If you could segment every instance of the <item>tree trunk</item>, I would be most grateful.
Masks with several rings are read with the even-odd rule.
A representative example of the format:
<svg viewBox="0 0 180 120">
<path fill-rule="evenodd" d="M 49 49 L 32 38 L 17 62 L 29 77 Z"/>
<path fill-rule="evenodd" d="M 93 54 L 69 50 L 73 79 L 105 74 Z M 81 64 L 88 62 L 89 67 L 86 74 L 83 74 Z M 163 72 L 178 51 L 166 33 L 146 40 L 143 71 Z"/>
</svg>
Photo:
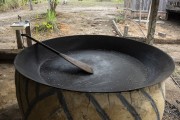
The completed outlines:
<svg viewBox="0 0 180 120">
<path fill-rule="evenodd" d="M 33 0 L 29 0 L 30 10 L 33 10 L 32 1 Z"/>
<path fill-rule="evenodd" d="M 152 0 L 152 2 L 150 8 L 151 6 L 150 10 L 152 10 L 150 12 L 149 23 L 147 37 L 146 43 L 152 45 L 154 41 L 154 37 L 156 25 L 158 10 L 159 4 L 159 0 Z"/>
<path fill-rule="evenodd" d="M 6 0 L 5 0 L 2 1 L 4 5 L 6 2 Z"/>
<path fill-rule="evenodd" d="M 48 0 L 48 4 L 49 10 L 51 9 L 50 5 L 51 1 L 52 0 Z"/>
<path fill-rule="evenodd" d="M 56 0 L 49 0 L 49 3 L 50 11 L 56 13 L 57 2 L 59 1 Z"/>
</svg>

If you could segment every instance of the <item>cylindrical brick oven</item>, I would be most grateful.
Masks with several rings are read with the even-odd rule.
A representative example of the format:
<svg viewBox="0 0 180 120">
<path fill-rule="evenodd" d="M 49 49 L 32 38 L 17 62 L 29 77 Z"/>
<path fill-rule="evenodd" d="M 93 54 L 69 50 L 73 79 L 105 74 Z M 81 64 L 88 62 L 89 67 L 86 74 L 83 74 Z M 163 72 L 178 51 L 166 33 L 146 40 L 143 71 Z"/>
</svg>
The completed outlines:
<svg viewBox="0 0 180 120">
<path fill-rule="evenodd" d="M 24 50 L 19 54 L 17 56 L 14 63 L 16 70 L 15 75 L 16 93 L 19 106 L 23 119 L 28 120 L 161 120 L 163 115 L 165 104 L 165 86 L 163 80 L 169 76 L 174 69 L 174 64 L 171 58 L 166 54 L 158 49 L 148 45 L 127 39 L 107 36 L 89 36 L 85 35 L 83 36 L 73 36 L 58 38 L 44 42 L 46 44 L 57 50 L 65 53 L 92 66 L 94 73 L 90 75 L 83 72 L 70 64 L 63 59 L 55 55 L 45 48 L 37 44 Z M 95 39 L 96 46 L 94 43 Z"/>
</svg>

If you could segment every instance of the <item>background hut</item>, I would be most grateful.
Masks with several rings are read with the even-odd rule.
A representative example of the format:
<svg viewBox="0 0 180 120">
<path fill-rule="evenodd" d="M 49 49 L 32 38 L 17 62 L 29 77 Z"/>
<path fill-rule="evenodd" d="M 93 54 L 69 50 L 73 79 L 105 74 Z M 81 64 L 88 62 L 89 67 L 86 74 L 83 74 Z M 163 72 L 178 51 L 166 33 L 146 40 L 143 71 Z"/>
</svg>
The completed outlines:
<svg viewBox="0 0 180 120">
<path fill-rule="evenodd" d="M 140 6 L 141 8 L 142 15 L 142 19 L 143 17 L 147 17 L 148 15 L 149 7 L 150 9 L 151 0 L 125 0 L 124 3 L 124 7 L 126 11 L 128 16 L 131 16 L 131 18 L 135 18 L 139 16 Z M 168 0 L 160 0 L 158 12 L 158 16 L 160 16 L 165 17 L 166 13 L 166 5 Z"/>
</svg>

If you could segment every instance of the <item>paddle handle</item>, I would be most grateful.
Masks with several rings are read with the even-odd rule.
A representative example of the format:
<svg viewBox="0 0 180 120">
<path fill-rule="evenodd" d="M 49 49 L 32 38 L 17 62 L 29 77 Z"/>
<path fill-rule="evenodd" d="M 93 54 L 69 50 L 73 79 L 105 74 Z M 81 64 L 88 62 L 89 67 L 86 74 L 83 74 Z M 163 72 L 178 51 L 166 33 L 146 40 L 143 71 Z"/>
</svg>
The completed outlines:
<svg viewBox="0 0 180 120">
<path fill-rule="evenodd" d="M 93 71 L 92 67 L 87 64 L 73 58 L 62 53 L 61 53 L 58 51 L 43 43 L 38 41 L 38 40 L 35 39 L 26 34 L 21 34 L 21 36 L 24 36 L 36 42 L 49 50 L 56 54 L 60 56 L 72 64 L 85 71 L 91 74 L 93 73 Z"/>
<path fill-rule="evenodd" d="M 21 36 L 24 36 L 30 39 L 39 44 L 53 52 L 57 54 L 57 55 L 61 55 L 61 53 L 54 49 L 49 46 L 48 46 L 45 44 L 41 42 L 40 42 L 37 40 L 33 38 L 26 34 L 21 34 Z"/>
</svg>

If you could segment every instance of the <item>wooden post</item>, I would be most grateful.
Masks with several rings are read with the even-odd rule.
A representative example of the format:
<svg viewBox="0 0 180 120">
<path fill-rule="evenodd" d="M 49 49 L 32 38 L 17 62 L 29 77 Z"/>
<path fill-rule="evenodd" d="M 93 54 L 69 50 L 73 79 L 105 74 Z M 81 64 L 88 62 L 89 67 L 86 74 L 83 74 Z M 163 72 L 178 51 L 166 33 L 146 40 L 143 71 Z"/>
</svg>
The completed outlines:
<svg viewBox="0 0 180 120">
<path fill-rule="evenodd" d="M 29 35 L 30 36 L 31 36 L 30 23 L 30 22 L 26 20 L 25 22 L 21 22 L 23 21 L 13 23 L 11 26 L 16 32 L 17 45 L 18 49 L 22 49 L 24 46 L 23 47 L 24 42 L 22 42 L 22 39 L 21 32 L 25 30 L 25 33 Z M 28 39 L 27 40 L 27 46 L 31 46 L 32 45 L 32 41 Z"/>
<path fill-rule="evenodd" d="M 150 5 L 151 8 L 149 20 L 149 23 L 148 30 L 146 43 L 152 45 L 154 41 L 154 37 L 156 25 L 158 10 L 159 4 L 159 0 L 152 0 L 151 7 Z"/>
<path fill-rule="evenodd" d="M 29 27 L 28 25 L 25 29 L 25 31 L 27 35 L 31 36 L 30 23 L 29 21 Z M 32 45 L 32 41 L 28 38 L 27 39 L 27 45 L 28 47 Z"/>
<path fill-rule="evenodd" d="M 22 49 L 23 47 L 21 34 L 20 30 L 16 30 L 17 45 L 18 49 Z"/>
<path fill-rule="evenodd" d="M 127 37 L 128 35 L 128 31 L 129 25 L 125 25 L 124 30 L 124 32 L 123 37 Z"/>
</svg>

